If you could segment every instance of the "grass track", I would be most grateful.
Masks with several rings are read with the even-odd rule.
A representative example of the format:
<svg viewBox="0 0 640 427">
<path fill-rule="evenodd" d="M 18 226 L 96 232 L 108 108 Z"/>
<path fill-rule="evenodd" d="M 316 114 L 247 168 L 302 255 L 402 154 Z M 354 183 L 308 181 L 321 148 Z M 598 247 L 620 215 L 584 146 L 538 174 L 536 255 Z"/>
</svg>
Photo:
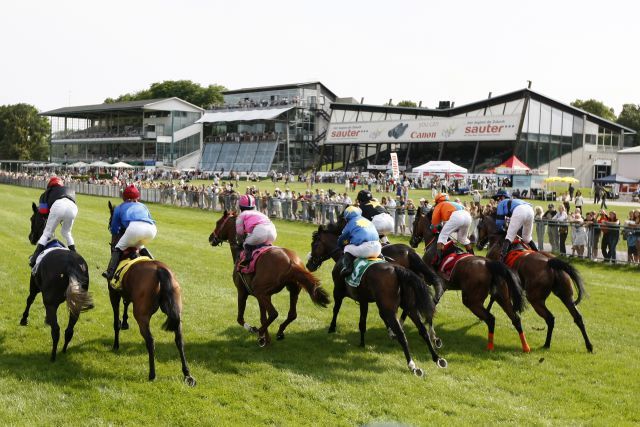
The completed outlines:
<svg viewBox="0 0 640 427">
<path fill-rule="evenodd" d="M 0 185 L 3 205 L 0 209 L 0 241 L 5 250 L 0 262 L 3 308 L 0 314 L 0 419 L 3 425 L 123 425 L 157 424 L 162 425 L 350 425 L 393 420 L 415 425 L 512 423 L 555 424 L 640 424 L 636 401 L 640 393 L 639 270 L 578 263 L 590 295 L 580 306 L 596 352 L 588 355 L 576 325 L 557 299 L 551 296 L 548 303 L 557 320 L 551 351 L 540 350 L 545 337 L 544 322 L 529 308 L 522 319 L 533 352 L 529 355 L 521 354 L 518 337 L 505 314 L 496 307 L 496 352 L 485 352 L 486 330 L 461 303 L 459 293 L 446 293 L 440 306 L 436 326 L 445 344 L 440 354 L 450 362 L 447 370 L 437 369 L 427 356 L 427 351 L 414 327 L 406 327 L 413 358 L 427 373 L 422 381 L 410 375 L 398 344 L 389 340 L 373 305 L 370 309 L 366 349 L 358 348 L 358 308 L 350 299 L 344 302 L 335 336 L 326 334 L 332 311 L 315 308 L 305 293 L 301 294 L 297 320 L 287 329 L 287 337 L 266 349 L 259 349 L 254 338 L 236 324 L 236 296 L 230 278 L 231 266 L 228 246 L 210 248 L 206 239 L 218 214 L 156 205 L 150 206 L 160 231 L 150 250 L 173 268 L 183 288 L 186 355 L 199 385 L 191 390 L 182 384 L 179 362 L 172 335 L 159 329 L 165 315 L 155 314 L 152 325 L 156 340 L 158 381 L 147 383 L 147 353 L 135 324 L 121 335 L 121 352 L 112 353 L 112 314 L 104 281 L 99 275 L 108 260 L 107 198 L 79 196 L 80 212 L 74 230 L 77 246 L 91 267 L 91 286 L 97 309 L 82 315 L 68 352 L 52 365 L 48 360 L 50 337 L 40 296 L 34 302 L 28 327 L 17 326 L 28 290 L 27 256 L 34 250 L 27 240 L 31 200 L 37 201 L 38 190 Z M 312 225 L 278 222 L 278 244 L 292 248 L 302 255 L 308 253 Z M 289 296 L 283 292 L 273 300 L 281 315 L 270 330 L 286 317 Z M 257 303 L 250 297 L 246 314 L 250 324 L 258 321 Z M 325 286 L 331 291 L 329 264 L 318 272 Z M 61 328 L 66 327 L 66 313 L 59 309 Z"/>
</svg>

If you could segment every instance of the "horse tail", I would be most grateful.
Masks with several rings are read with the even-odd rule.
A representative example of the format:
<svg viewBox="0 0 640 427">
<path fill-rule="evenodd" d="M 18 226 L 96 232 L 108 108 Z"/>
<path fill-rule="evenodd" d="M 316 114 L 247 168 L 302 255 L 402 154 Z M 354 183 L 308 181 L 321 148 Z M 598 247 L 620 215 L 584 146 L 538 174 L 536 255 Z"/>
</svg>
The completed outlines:
<svg viewBox="0 0 640 427">
<path fill-rule="evenodd" d="M 177 299 L 179 298 L 174 291 L 173 286 L 173 276 L 171 272 L 165 268 L 159 266 L 157 270 L 157 275 L 160 285 L 160 306 L 163 312 L 168 316 L 162 327 L 163 329 L 169 331 L 177 331 L 180 325 L 181 319 L 180 307 Z"/>
<path fill-rule="evenodd" d="M 548 261 L 548 265 L 550 269 L 556 273 L 555 282 L 559 281 L 559 272 L 565 272 L 569 276 L 573 283 L 576 289 L 578 294 L 577 299 L 572 303 L 577 306 L 581 301 L 584 295 L 586 297 L 586 291 L 584 287 L 584 283 L 578 271 L 573 266 L 558 258 L 550 258 Z"/>
<path fill-rule="evenodd" d="M 93 306 L 93 302 L 91 294 L 87 291 L 89 282 L 88 272 L 88 268 L 83 259 L 80 264 L 76 263 L 72 263 L 68 275 L 68 285 L 65 292 L 65 297 L 69 311 L 75 316 L 79 316 L 80 312 L 84 311 Z"/>
<path fill-rule="evenodd" d="M 325 289 L 321 287 L 319 280 L 301 264 L 292 263 L 290 276 L 293 281 L 308 292 L 314 304 L 326 308 L 330 302 L 330 298 L 328 293 Z"/>
<path fill-rule="evenodd" d="M 442 295 L 444 291 L 444 286 L 441 277 L 436 273 L 434 269 L 430 268 L 415 251 L 408 252 L 409 265 L 409 269 L 414 272 L 420 272 L 424 277 L 425 283 L 433 285 L 435 292 L 435 300 L 436 304 L 439 299 Z"/>
<path fill-rule="evenodd" d="M 394 270 L 400 286 L 401 298 L 403 309 L 408 309 L 414 307 L 422 314 L 425 319 L 432 319 L 435 313 L 435 302 L 426 284 L 421 277 L 416 274 L 412 271 L 401 266 L 394 265 Z"/>
<path fill-rule="evenodd" d="M 525 306 L 524 291 L 520 283 L 518 276 L 510 269 L 506 265 L 499 261 L 487 261 L 487 267 L 492 275 L 492 281 L 491 285 L 493 294 L 497 288 L 501 279 L 505 281 L 508 287 L 511 300 L 514 310 L 518 313 L 523 313 Z"/>
</svg>

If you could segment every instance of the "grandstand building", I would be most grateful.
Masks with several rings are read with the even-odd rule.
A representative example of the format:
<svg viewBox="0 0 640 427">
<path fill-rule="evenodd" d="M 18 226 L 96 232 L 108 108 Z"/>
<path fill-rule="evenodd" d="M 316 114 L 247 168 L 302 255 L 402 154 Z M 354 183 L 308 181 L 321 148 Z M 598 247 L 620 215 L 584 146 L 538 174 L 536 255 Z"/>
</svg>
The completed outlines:
<svg viewBox="0 0 640 427">
<path fill-rule="evenodd" d="M 356 167 L 363 169 L 368 164 L 387 164 L 391 152 L 398 153 L 399 161 L 409 169 L 431 160 L 449 160 L 468 169 L 472 173 L 482 173 L 515 155 L 533 169 L 542 169 L 553 175 L 571 175 L 590 186 L 592 179 L 611 174 L 617 151 L 633 145 L 633 130 L 553 99 L 529 89 L 524 89 L 461 106 L 455 106 L 448 102 L 441 102 L 438 109 L 368 105 L 338 102 L 331 104 L 331 119 L 325 142 L 325 152 L 334 158 L 342 156 L 346 170 Z"/>
<path fill-rule="evenodd" d="M 202 125 L 196 122 L 201 118 L 204 110 L 176 97 L 172 98 L 111 103 L 61 108 L 41 113 L 40 115 L 49 117 L 51 124 L 51 161 L 67 163 L 78 161 L 92 162 L 97 160 L 114 161 L 123 161 L 139 165 L 176 165 L 194 163 L 193 157 L 199 158 L 202 146 Z"/>
<path fill-rule="evenodd" d="M 204 145 L 198 167 L 201 171 L 221 172 L 225 174 L 232 171 L 239 172 L 254 172 L 263 176 L 271 170 L 297 171 L 311 168 L 316 165 L 329 122 L 330 112 L 330 104 L 337 99 L 336 95 L 320 82 L 310 82 L 232 90 L 223 92 L 224 106 L 206 112 L 198 121 L 203 127 L 203 137 Z"/>
</svg>

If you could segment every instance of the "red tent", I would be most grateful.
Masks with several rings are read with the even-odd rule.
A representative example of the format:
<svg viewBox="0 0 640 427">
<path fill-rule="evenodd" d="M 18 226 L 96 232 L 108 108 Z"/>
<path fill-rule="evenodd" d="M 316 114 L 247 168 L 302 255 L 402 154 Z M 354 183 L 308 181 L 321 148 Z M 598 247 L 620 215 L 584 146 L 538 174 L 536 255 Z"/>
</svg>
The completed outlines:
<svg viewBox="0 0 640 427">
<path fill-rule="evenodd" d="M 502 169 L 510 169 L 516 171 L 527 171 L 531 170 L 526 164 L 521 161 L 514 155 L 501 164 L 486 171 L 489 173 L 493 173 L 497 171 L 495 170 Z"/>
</svg>

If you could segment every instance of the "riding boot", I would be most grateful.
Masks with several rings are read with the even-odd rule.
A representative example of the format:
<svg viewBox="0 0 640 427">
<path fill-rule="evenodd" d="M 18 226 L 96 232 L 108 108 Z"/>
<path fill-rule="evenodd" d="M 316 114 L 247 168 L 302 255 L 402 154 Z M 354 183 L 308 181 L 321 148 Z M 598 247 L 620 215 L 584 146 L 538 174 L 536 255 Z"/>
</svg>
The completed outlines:
<svg viewBox="0 0 640 427">
<path fill-rule="evenodd" d="M 531 250 L 538 252 L 539 250 L 536 245 L 534 241 L 532 239 L 528 244 Z"/>
<path fill-rule="evenodd" d="M 502 245 L 500 257 L 500 261 L 504 262 L 505 259 L 509 251 L 511 244 L 512 243 L 508 240 L 506 238 Z"/>
<path fill-rule="evenodd" d="M 114 275 L 121 258 L 123 251 L 117 248 L 113 248 L 111 252 L 111 258 L 108 266 L 106 271 L 101 274 L 109 282 L 111 281 Z"/>
<path fill-rule="evenodd" d="M 139 251 L 139 255 L 149 257 L 150 259 L 154 259 L 154 258 L 151 254 L 149 250 L 145 247 L 141 248 Z"/>
<path fill-rule="evenodd" d="M 353 262 L 355 258 L 352 254 L 345 252 L 342 258 L 342 268 L 340 272 L 340 275 L 344 277 L 348 277 L 352 273 L 353 269 Z"/>
<path fill-rule="evenodd" d="M 69 245 L 68 248 L 70 251 L 75 252 L 76 252 L 76 248 L 75 245 Z"/>
<path fill-rule="evenodd" d="M 245 244 L 244 247 L 244 258 L 240 264 L 241 266 L 245 266 L 245 267 L 249 265 L 251 261 L 253 252 L 256 248 L 256 246 L 247 244 Z"/>
<path fill-rule="evenodd" d="M 29 263 L 30 267 L 32 267 L 33 268 L 36 262 L 36 260 L 40 253 L 44 250 L 44 246 L 41 244 L 37 244 L 37 245 L 33 254 L 31 255 Z"/>
</svg>

